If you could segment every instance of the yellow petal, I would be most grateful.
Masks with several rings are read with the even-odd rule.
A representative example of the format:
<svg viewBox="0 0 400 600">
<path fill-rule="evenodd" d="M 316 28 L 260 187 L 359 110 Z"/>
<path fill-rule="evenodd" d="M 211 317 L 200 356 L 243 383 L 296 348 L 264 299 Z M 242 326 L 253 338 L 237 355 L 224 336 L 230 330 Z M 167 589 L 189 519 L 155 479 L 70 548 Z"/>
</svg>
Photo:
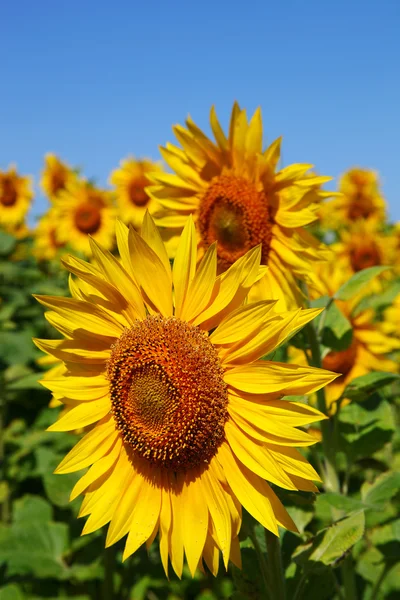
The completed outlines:
<svg viewBox="0 0 400 600">
<path fill-rule="evenodd" d="M 104 422 L 98 424 L 75 445 L 64 458 L 54 472 L 60 474 L 75 472 L 89 466 L 107 454 L 119 435 L 115 428 L 115 423 L 113 417 L 107 417 Z"/>
<path fill-rule="evenodd" d="M 182 492 L 182 506 L 183 512 L 182 516 L 183 528 L 183 536 L 186 556 L 190 572 L 193 577 L 202 554 L 208 531 L 208 523 L 209 515 L 206 500 L 203 493 L 203 487 L 197 472 L 191 472 L 186 474 Z"/>
<path fill-rule="evenodd" d="M 141 493 L 136 503 L 132 508 L 132 515 L 130 529 L 126 542 L 123 556 L 123 560 L 135 552 L 153 533 L 154 527 L 159 518 L 161 503 L 161 496 L 160 473 L 158 468 L 150 468 L 149 473 L 150 477 L 144 478 Z"/>
<path fill-rule="evenodd" d="M 210 340 L 215 345 L 233 344 L 239 342 L 243 342 L 247 337 L 252 336 L 260 329 L 267 316 L 269 316 L 277 301 L 260 301 L 242 306 L 232 312 L 224 318 L 210 336 Z"/>
<path fill-rule="evenodd" d="M 45 306 L 54 310 L 57 314 L 60 322 L 66 324 L 66 329 L 72 332 L 77 329 L 81 329 L 87 332 L 92 336 L 98 334 L 112 338 L 120 337 L 123 328 L 120 323 L 99 307 L 91 303 L 68 298 L 48 296 L 35 296 L 38 301 Z"/>
<path fill-rule="evenodd" d="M 173 278 L 175 297 L 175 315 L 180 318 L 183 305 L 190 285 L 194 277 L 196 269 L 197 253 L 197 245 L 195 227 L 192 219 L 190 216 L 187 220 L 180 239 L 173 265 Z"/>
<path fill-rule="evenodd" d="M 109 396 L 95 400 L 80 403 L 76 406 L 68 410 L 63 412 L 62 416 L 52 425 L 48 429 L 48 431 L 69 431 L 86 426 L 100 420 L 110 412 L 111 404 Z"/>
<path fill-rule="evenodd" d="M 242 430 L 248 435 L 256 440 L 265 442 L 280 446 L 309 446 L 315 444 L 317 440 L 312 436 L 307 433 L 292 427 L 284 425 L 278 420 L 271 420 L 267 423 L 263 422 L 263 427 L 259 427 L 254 421 L 254 414 L 245 413 L 241 410 L 239 411 L 230 403 L 228 410 L 230 416 L 238 426 Z"/>
<path fill-rule="evenodd" d="M 181 318 L 189 323 L 208 306 L 212 295 L 216 277 L 217 265 L 217 258 L 216 243 L 213 243 L 208 249 L 203 257 L 191 283 L 182 307 Z"/>
<path fill-rule="evenodd" d="M 41 382 L 43 386 L 54 392 L 65 396 L 74 400 L 79 400 L 86 401 L 98 399 L 107 395 L 109 391 L 110 385 L 109 381 L 101 373 L 101 375 L 89 377 L 76 377 L 65 375 L 57 379 L 46 379 Z"/>
<path fill-rule="evenodd" d="M 111 352 L 110 346 L 100 350 L 99 348 L 102 344 L 101 341 L 90 340 L 77 342 L 73 340 L 42 340 L 34 338 L 33 340 L 38 348 L 62 361 L 90 364 L 102 364 L 109 359 Z"/>
<path fill-rule="evenodd" d="M 339 374 L 322 369 L 312 367 L 273 362 L 264 360 L 260 360 L 250 364 L 233 367 L 226 371 L 224 375 L 224 380 L 230 385 L 241 391 L 256 394 L 267 394 L 279 392 L 286 395 L 299 395 L 316 391 L 334 380 Z"/>
<path fill-rule="evenodd" d="M 278 528 L 274 513 L 269 499 L 270 493 L 269 486 L 260 477 L 256 475 L 245 466 L 240 463 L 234 456 L 227 443 L 225 441 L 220 447 L 218 451 L 217 458 L 221 465 L 227 478 L 229 484 L 233 492 L 246 510 L 259 522 L 267 529 L 278 535 Z"/>
<path fill-rule="evenodd" d="M 129 236 L 129 246 L 131 255 L 131 259 L 134 266 L 135 278 L 138 284 L 144 291 L 146 295 L 154 307 L 164 316 L 172 316 L 172 289 L 170 275 L 166 270 L 161 260 L 142 238 L 131 228 Z"/>
<path fill-rule="evenodd" d="M 128 302 L 126 310 L 133 321 L 137 319 L 144 319 L 146 315 L 143 299 L 135 281 L 129 275 L 122 265 L 112 253 L 104 249 L 91 238 L 90 241 L 93 256 L 100 268 L 105 279 L 117 289 Z"/>
<path fill-rule="evenodd" d="M 121 449 L 121 441 L 119 437 L 117 437 L 115 444 L 105 456 L 94 463 L 87 472 L 87 473 L 80 478 L 72 490 L 70 496 L 70 502 L 78 496 L 84 492 L 90 485 L 96 481 L 106 473 L 111 471 L 119 456 Z"/>
<path fill-rule="evenodd" d="M 147 209 L 146 210 L 141 229 L 141 237 L 155 253 L 161 261 L 167 274 L 172 282 L 171 267 L 164 243 L 163 242 L 159 230 L 156 226 L 153 219 Z"/>
<path fill-rule="evenodd" d="M 296 489 L 284 471 L 274 459 L 265 445 L 250 439 L 242 432 L 237 427 L 232 421 L 228 421 L 225 426 L 226 438 L 233 452 L 239 461 L 259 476 L 283 488 L 291 490 Z"/>
<path fill-rule="evenodd" d="M 232 526 L 229 508 L 225 499 L 226 494 L 218 480 L 214 478 L 209 469 L 205 469 L 201 475 L 202 488 L 211 517 L 214 524 L 219 548 L 220 547 L 223 557 L 226 568 L 229 560 L 230 548 L 232 533 Z"/>
<path fill-rule="evenodd" d="M 257 277 L 259 269 L 261 254 L 261 247 L 257 246 L 248 252 L 231 266 L 228 270 L 218 277 L 216 281 L 216 289 L 213 294 L 215 298 L 211 304 L 193 322 L 194 325 L 200 325 L 202 329 L 210 330 L 215 328 L 219 324 L 223 318 L 242 304 L 255 281 Z"/>
</svg>

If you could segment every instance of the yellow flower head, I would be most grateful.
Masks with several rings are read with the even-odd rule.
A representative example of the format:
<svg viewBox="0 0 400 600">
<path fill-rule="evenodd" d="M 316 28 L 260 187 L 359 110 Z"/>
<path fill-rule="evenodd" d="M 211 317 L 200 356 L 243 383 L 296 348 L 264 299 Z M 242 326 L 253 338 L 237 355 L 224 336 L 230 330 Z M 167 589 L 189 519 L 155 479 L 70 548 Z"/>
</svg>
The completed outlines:
<svg viewBox="0 0 400 600">
<path fill-rule="evenodd" d="M 54 203 L 54 208 L 56 212 L 56 238 L 59 243 L 68 244 L 75 250 L 85 254 L 90 254 L 89 235 L 108 249 L 112 249 L 114 242 L 115 218 L 115 211 L 110 192 L 101 190 L 84 180 L 76 180 L 69 183 L 66 190 L 61 191 Z"/>
<path fill-rule="evenodd" d="M 381 223 L 385 218 L 386 212 L 386 203 L 380 192 L 378 176 L 374 171 L 365 169 L 353 168 L 345 173 L 340 180 L 339 189 L 340 195 L 334 198 L 321 207 L 321 218 L 328 228 L 332 229 L 349 225 L 354 221 L 361 219 L 372 219 Z"/>
<path fill-rule="evenodd" d="M 149 180 L 147 174 L 153 171 L 162 172 L 162 169 L 160 165 L 149 160 L 136 160 L 132 157 L 121 161 L 120 168 L 113 171 L 110 176 L 110 183 L 117 189 L 115 190 L 119 216 L 124 223 L 133 225 L 135 229 L 139 229 L 146 211 L 147 210 L 152 213 L 156 204 L 147 193 L 145 188 L 149 185 Z"/>
<path fill-rule="evenodd" d="M 336 305 L 350 322 L 353 332 L 351 346 L 341 351 L 332 351 L 325 355 L 322 362 L 324 368 L 339 373 L 340 377 L 328 385 L 325 390 L 327 405 L 332 413 L 336 411 L 335 401 L 340 397 L 347 384 L 357 377 L 373 371 L 386 371 L 391 372 L 399 370 L 395 362 L 386 356 L 400 347 L 400 343 L 392 336 L 388 330 L 385 316 L 378 321 L 375 311 L 371 308 L 362 308 L 360 303 L 376 289 L 373 281 L 352 299 L 346 301 L 336 300 Z M 347 272 L 340 260 L 319 267 L 319 274 L 329 296 L 333 296 L 340 287 L 348 278 Z M 297 355 L 290 355 L 297 360 Z"/>
<path fill-rule="evenodd" d="M 24 220 L 33 196 L 31 180 L 29 177 L 18 175 L 16 168 L 12 166 L 6 171 L 0 171 L 0 226 L 13 229 L 20 225 Z"/>
<path fill-rule="evenodd" d="M 41 186 L 48 198 L 52 201 L 64 190 L 65 190 L 70 182 L 76 179 L 77 175 L 67 164 L 63 162 L 54 154 L 46 154 L 45 159 L 45 165 L 42 173 Z"/>
<path fill-rule="evenodd" d="M 172 269 L 158 230 L 147 212 L 140 235 L 118 221 L 116 230 L 120 261 L 92 239 L 93 264 L 71 257 L 63 263 L 77 277 L 71 280 L 72 298 L 38 297 L 39 301 L 50 310 L 45 317 L 66 339 L 35 341 L 39 348 L 65 362 L 68 374 L 43 382 L 53 393 L 58 393 L 67 409 L 50 430 L 64 431 L 92 425 L 91 429 L 59 465 L 57 473 L 67 473 L 90 467 L 74 487 L 70 498 L 85 494 L 79 516 L 89 516 L 82 533 L 89 533 L 109 523 L 106 545 L 111 545 L 127 535 L 124 559 L 145 543 L 149 546 L 158 534 L 162 563 L 168 573 L 168 558 L 179 577 L 182 573 L 184 553 L 192 574 L 204 562 L 216 575 L 221 551 L 226 567 L 229 559 L 240 566 L 239 534 L 243 506 L 264 526 L 278 535 L 278 526 L 297 529 L 268 482 L 290 490 L 315 490 L 316 472 L 294 447 L 312 445 L 316 439 L 298 428 L 323 418 L 322 414 L 308 405 L 281 399 L 283 395 L 308 394 L 333 380 L 334 374 L 325 370 L 260 360 L 316 315 L 319 310 L 297 310 L 281 314 L 275 313 L 273 301 L 242 304 L 259 273 L 260 246 L 248 251 L 224 273 L 218 276 L 216 244 L 211 245 L 198 265 L 196 233 L 190 218 L 180 239 Z"/>
<path fill-rule="evenodd" d="M 262 264 L 269 267 L 265 277 L 259 282 L 261 297 L 279 298 L 286 297 L 289 305 L 298 303 L 297 279 L 313 282 L 312 267 L 314 262 L 325 258 L 325 249 L 303 228 L 317 219 L 318 200 L 328 194 L 320 189 L 320 184 L 330 179 L 309 172 L 311 164 L 294 164 L 277 171 L 280 154 L 281 139 L 276 140 L 264 151 L 262 144 L 262 125 L 261 112 L 258 108 L 248 123 L 246 112 L 235 103 L 232 111 L 228 138 L 224 133 L 212 107 L 210 116 L 211 126 L 216 142 L 211 141 L 188 117 L 186 122 L 187 128 L 178 125 L 174 127 L 174 132 L 182 148 L 169 144 L 161 150 L 162 156 L 175 174 L 154 173 L 149 176 L 154 185 L 148 188 L 149 195 L 159 202 L 160 208 L 155 214 L 158 225 L 163 226 L 171 257 L 188 215 L 193 214 L 199 247 L 203 253 L 212 242 L 217 241 L 219 271 L 223 272 L 250 249 L 258 244 L 262 245 Z"/>
<path fill-rule="evenodd" d="M 379 225 L 373 219 L 363 220 L 360 219 L 351 224 L 350 228 L 341 230 L 339 234 L 340 237 L 339 242 L 332 246 L 335 256 L 339 258 L 351 274 L 372 266 L 394 266 L 399 262 L 396 236 L 391 234 L 386 234 L 380 230 Z"/>
<path fill-rule="evenodd" d="M 47 214 L 41 217 L 35 231 L 34 247 L 33 251 L 38 260 L 52 260 L 57 256 L 61 248 L 65 247 L 65 243 L 60 241 L 57 236 L 58 214 L 56 210 L 53 207 Z"/>
</svg>

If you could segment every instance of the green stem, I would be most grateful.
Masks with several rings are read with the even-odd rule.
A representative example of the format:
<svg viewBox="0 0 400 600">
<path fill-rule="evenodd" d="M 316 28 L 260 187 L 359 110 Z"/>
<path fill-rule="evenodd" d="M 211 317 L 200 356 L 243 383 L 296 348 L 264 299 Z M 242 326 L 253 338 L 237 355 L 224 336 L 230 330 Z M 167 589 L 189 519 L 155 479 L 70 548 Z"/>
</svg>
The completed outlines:
<svg viewBox="0 0 400 600">
<path fill-rule="evenodd" d="M 1 504 L 1 522 L 6 525 L 9 521 L 10 516 L 9 495 L 9 490 L 7 484 L 7 479 L 5 455 L 5 450 L 4 437 L 6 422 L 6 406 L 5 387 L 3 377 L 0 377 L 0 394 L 3 394 L 0 398 L 0 462 L 1 468 L 0 479 L 7 488 L 3 491 L 4 495 L 4 499 Z"/>
<path fill-rule="evenodd" d="M 265 529 L 265 537 L 267 549 L 268 565 L 268 571 L 270 583 L 273 593 L 274 600 L 285 600 L 286 596 L 285 581 L 282 562 L 280 539 L 271 532 Z"/>
<path fill-rule="evenodd" d="M 114 600 L 115 597 L 114 592 L 114 581 L 115 559 L 115 550 L 114 546 L 109 548 L 104 548 L 103 555 L 104 572 L 104 576 L 102 588 L 102 596 L 103 600 Z"/>
<path fill-rule="evenodd" d="M 257 555 L 263 580 L 266 593 L 269 600 L 276 600 L 271 589 L 267 574 L 268 572 L 268 565 L 259 543 L 256 535 L 253 530 L 248 534 L 252 542 Z"/>
<path fill-rule="evenodd" d="M 345 593 L 345 600 L 357 600 L 357 590 L 355 576 L 354 566 L 353 559 L 350 553 L 345 559 L 341 567 L 341 571 L 343 582 L 344 589 Z"/>
<path fill-rule="evenodd" d="M 383 567 L 380 575 L 376 581 L 371 592 L 370 600 L 377 600 L 380 587 L 389 571 L 391 567 L 387 564 L 386 563 Z"/>
</svg>

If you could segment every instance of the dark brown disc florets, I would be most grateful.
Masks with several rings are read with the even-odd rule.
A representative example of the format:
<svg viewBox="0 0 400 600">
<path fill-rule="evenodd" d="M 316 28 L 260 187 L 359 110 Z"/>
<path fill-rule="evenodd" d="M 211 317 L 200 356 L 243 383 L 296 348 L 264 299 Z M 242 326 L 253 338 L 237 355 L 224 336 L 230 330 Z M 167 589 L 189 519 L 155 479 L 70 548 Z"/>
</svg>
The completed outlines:
<svg viewBox="0 0 400 600">
<path fill-rule="evenodd" d="M 218 258 L 220 270 L 225 270 L 248 251 L 259 244 L 262 244 L 262 263 L 267 264 L 272 234 L 272 220 L 265 191 L 257 189 L 255 184 L 245 179 L 229 175 L 221 175 L 211 183 L 200 202 L 198 220 L 198 225 L 203 244 L 205 248 L 217 241 Z"/>
<path fill-rule="evenodd" d="M 114 348 L 108 366 L 108 371 L 113 415 L 125 441 L 135 453 L 156 465 L 177 471 L 186 469 L 209 462 L 224 439 L 224 426 L 227 419 L 227 389 L 223 379 L 223 372 L 217 352 L 203 331 L 175 318 L 164 318 L 160 316 L 149 316 L 143 321 L 138 321 L 121 336 Z"/>
</svg>

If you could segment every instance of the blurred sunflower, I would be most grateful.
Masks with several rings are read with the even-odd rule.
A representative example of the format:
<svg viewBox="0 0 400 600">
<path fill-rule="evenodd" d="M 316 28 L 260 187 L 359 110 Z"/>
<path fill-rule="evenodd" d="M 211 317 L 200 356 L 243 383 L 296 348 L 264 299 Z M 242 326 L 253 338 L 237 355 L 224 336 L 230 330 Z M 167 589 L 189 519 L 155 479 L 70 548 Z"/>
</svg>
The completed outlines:
<svg viewBox="0 0 400 600">
<path fill-rule="evenodd" d="M 76 173 L 65 163 L 60 160 L 56 155 L 48 153 L 45 157 L 45 165 L 42 173 L 41 186 L 45 193 L 52 202 L 58 196 L 60 192 L 66 189 L 67 185 L 77 177 Z"/>
<path fill-rule="evenodd" d="M 69 183 L 66 189 L 60 192 L 54 203 L 54 208 L 57 212 L 57 228 L 56 233 L 57 239 L 60 243 L 67 244 L 76 251 L 86 254 L 90 254 L 89 235 L 108 249 L 112 248 L 114 244 L 115 218 L 116 214 L 110 192 L 101 190 L 85 180 L 77 180 Z"/>
<path fill-rule="evenodd" d="M 351 274 L 369 267 L 384 265 L 388 266 L 395 265 L 399 262 L 396 236 L 391 233 L 387 234 L 381 231 L 377 222 L 371 219 L 359 220 L 351 224 L 350 228 L 341 230 L 339 234 L 339 241 L 332 246 L 332 250 L 339 259 L 344 264 Z"/>
<path fill-rule="evenodd" d="M 159 173 L 163 171 L 160 164 L 145 159 L 139 160 L 132 158 L 128 158 L 120 162 L 120 168 L 113 171 L 110 176 L 109 181 L 116 188 L 115 192 L 116 196 L 118 211 L 118 215 L 124 223 L 133 225 L 137 231 L 140 227 L 146 210 L 152 213 L 156 204 L 146 192 L 146 188 L 149 184 L 148 173 L 155 171 Z"/>
<path fill-rule="evenodd" d="M 345 173 L 342 177 L 339 184 L 339 189 L 340 195 L 321 206 L 321 218 L 324 224 L 330 229 L 347 226 L 354 221 L 361 219 L 372 219 L 379 222 L 384 221 L 386 213 L 386 203 L 380 192 L 378 176 L 374 171 L 365 169 L 353 168 Z"/>
<path fill-rule="evenodd" d="M 371 308 L 363 308 L 362 302 L 374 293 L 375 288 L 373 280 L 363 291 L 348 301 L 334 300 L 336 305 L 352 326 L 352 341 L 348 348 L 340 351 L 330 351 L 323 357 L 322 364 L 323 368 L 336 372 L 340 375 L 337 379 L 326 386 L 325 393 L 327 408 L 331 414 L 335 413 L 337 408 L 336 402 L 341 396 L 346 386 L 355 378 L 373 371 L 382 371 L 393 372 L 399 370 L 396 362 L 386 356 L 400 347 L 400 341 L 395 339 L 388 327 L 387 317 L 383 316 L 378 320 L 375 310 Z M 325 289 L 325 293 L 332 297 L 337 291 L 348 279 L 348 272 L 339 259 L 319 268 L 318 274 Z M 305 365 L 305 356 L 299 349 L 291 347 L 289 353 L 290 359 Z M 349 402 L 345 399 L 343 405 Z"/>
<path fill-rule="evenodd" d="M 173 269 L 157 229 L 147 212 L 140 235 L 117 221 L 117 239 L 120 261 L 92 239 L 93 265 L 70 256 L 63 264 L 78 278 L 71 281 L 72 298 L 37 297 L 50 311 L 45 316 L 66 338 L 59 340 L 35 340 L 39 348 L 65 362 L 68 374 L 43 383 L 61 397 L 68 410 L 50 429 L 59 432 L 93 424 L 92 429 L 63 460 L 56 471 L 64 474 L 91 466 L 75 486 L 70 498 L 85 494 L 79 516 L 89 516 L 82 533 L 89 533 L 109 523 L 106 545 L 111 545 L 127 535 L 124 559 L 144 543 L 151 544 L 158 532 L 163 567 L 168 573 L 168 556 L 178 577 L 182 573 L 184 553 L 192 575 L 203 560 L 216 575 L 221 551 L 225 565 L 231 560 L 240 566 L 239 534 L 242 505 L 265 527 L 278 535 L 278 526 L 297 529 L 266 480 L 289 490 L 314 490 L 318 475 L 294 447 L 312 445 L 316 439 L 297 427 L 322 419 L 324 415 L 308 405 L 281 400 L 282 396 L 309 393 L 332 381 L 335 375 L 324 370 L 259 360 L 314 317 L 320 310 L 300 310 L 277 314 L 271 301 L 242 304 L 259 271 L 260 247 L 252 249 L 218 277 L 216 244 L 207 250 L 197 268 L 197 242 L 193 221 L 189 219 L 178 245 Z"/>
<path fill-rule="evenodd" d="M 57 226 L 58 220 L 57 211 L 52 208 L 48 213 L 41 217 L 35 230 L 34 245 L 33 253 L 38 260 L 52 260 L 57 256 L 61 248 L 65 247 L 65 243 L 60 241 L 57 236 Z"/>
<path fill-rule="evenodd" d="M 296 279 L 316 284 L 312 264 L 327 257 L 326 249 L 303 228 L 317 220 L 318 201 L 329 194 L 320 189 L 320 185 L 330 179 L 310 173 L 311 164 L 294 164 L 277 171 L 280 154 L 281 139 L 275 140 L 264 152 L 262 145 L 262 125 L 261 110 L 257 109 L 249 123 L 245 112 L 235 103 L 232 110 L 228 138 L 224 133 L 212 107 L 210 117 L 211 126 L 216 142 L 211 141 L 188 117 L 186 122 L 187 128 L 178 125 L 174 127 L 174 132 L 182 148 L 169 144 L 161 150 L 163 158 L 175 173 L 153 173 L 148 176 L 153 184 L 147 190 L 150 196 L 159 202 L 160 207 L 155 213 L 158 225 L 162 226 L 169 253 L 173 257 L 178 239 L 188 215 L 192 214 L 195 222 L 199 247 L 203 253 L 210 244 L 217 240 L 219 272 L 223 272 L 252 247 L 262 243 L 262 264 L 270 267 L 259 283 L 261 297 L 280 299 L 282 307 L 285 297 L 289 306 L 301 302 Z"/>
<path fill-rule="evenodd" d="M 33 198 L 32 185 L 30 177 L 24 176 L 20 176 L 17 172 L 15 167 L 11 166 L 7 171 L 0 171 L 0 226 L 17 230 L 24 220 L 32 199 Z"/>
</svg>

